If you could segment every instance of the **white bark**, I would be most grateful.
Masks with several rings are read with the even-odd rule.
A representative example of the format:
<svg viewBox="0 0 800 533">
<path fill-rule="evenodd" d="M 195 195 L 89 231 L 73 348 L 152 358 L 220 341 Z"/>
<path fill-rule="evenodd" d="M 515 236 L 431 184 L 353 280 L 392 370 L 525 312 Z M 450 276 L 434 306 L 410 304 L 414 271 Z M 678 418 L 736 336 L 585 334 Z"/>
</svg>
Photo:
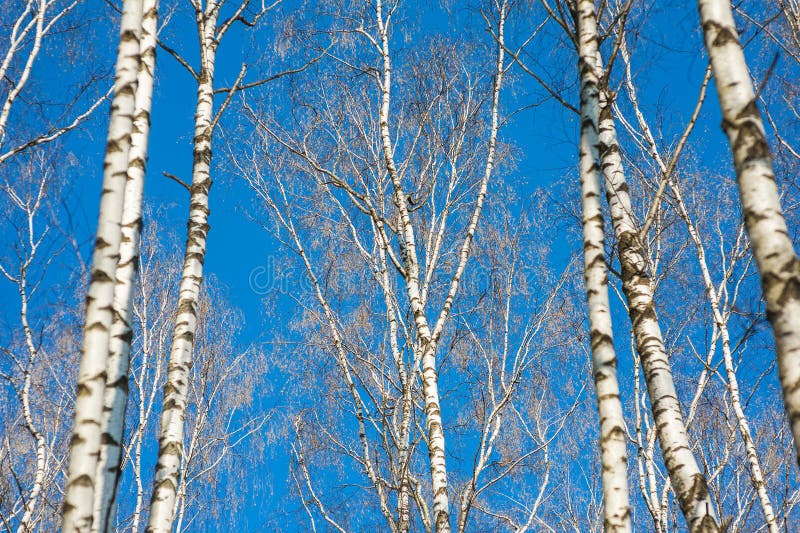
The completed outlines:
<svg viewBox="0 0 800 533">
<path fill-rule="evenodd" d="M 401 177 L 395 164 L 389 124 L 391 96 L 391 60 L 389 44 L 389 16 L 384 17 L 380 0 L 376 4 L 376 13 L 379 36 L 378 47 L 382 55 L 381 100 L 379 124 L 385 166 L 392 184 L 394 198 L 399 214 L 399 229 L 402 236 L 402 258 L 405 271 L 406 288 L 416 329 L 418 334 L 421 354 L 423 394 L 425 403 L 431 478 L 434 501 L 434 523 L 437 533 L 448 533 L 450 529 L 450 517 L 444 435 L 438 389 L 438 375 L 435 356 L 438 342 L 448 317 L 464 272 L 479 219 L 493 167 L 497 133 L 499 126 L 498 114 L 500 92 L 504 70 L 504 26 L 508 8 L 505 1 L 499 6 L 498 55 L 492 93 L 491 123 L 489 146 L 484 174 L 478 193 L 476 203 L 459 254 L 459 261 L 451 280 L 448 292 L 432 332 L 425 311 L 426 298 L 420 286 L 420 268 L 416 245 L 415 233 Z"/>
<path fill-rule="evenodd" d="M 604 223 L 601 206 L 597 121 L 597 105 L 599 101 L 599 80 L 593 64 L 586 62 L 597 56 L 596 33 L 581 23 L 579 27 L 579 69 L 581 74 L 581 124 L 580 163 L 585 287 L 589 314 L 590 336 L 600 429 L 604 514 L 604 530 L 608 532 L 631 532 L 631 511 L 628 494 L 626 436 L 617 372 L 617 360 L 613 342 L 613 332 L 608 293 L 608 281 L 604 245 Z M 591 11 L 588 15 L 582 12 L 578 15 L 595 17 L 592 2 L 581 2 L 578 8 Z"/>
<path fill-rule="evenodd" d="M 416 247 L 416 240 L 407 204 L 406 198 L 394 160 L 389 124 L 391 80 L 391 61 L 389 48 L 388 19 L 384 20 L 381 1 L 376 2 L 376 13 L 380 37 L 380 46 L 382 59 L 381 103 L 379 121 L 385 166 L 393 185 L 395 201 L 399 212 L 401 231 L 403 238 L 403 261 L 406 273 L 406 286 L 416 327 L 419 334 L 422 354 L 422 378 L 429 452 L 431 478 L 434 503 L 433 509 L 435 526 L 437 533 L 448 533 L 450 529 L 449 499 L 447 492 L 447 478 L 444 435 L 442 423 L 438 389 L 438 376 L 435 359 L 436 342 L 432 338 L 421 298 L 419 280 L 420 269 Z"/>
<path fill-rule="evenodd" d="M 630 198 L 623 168 L 609 96 L 604 87 L 599 87 L 597 100 L 587 104 L 591 106 L 587 116 L 598 133 L 598 150 L 605 180 L 606 194 L 617 239 L 622 272 L 623 290 L 627 300 L 637 349 L 641 359 L 663 457 L 687 524 L 692 532 L 719 531 L 706 480 L 700 471 L 691 449 L 656 313 L 652 286 L 636 223 L 633 218 Z M 600 80 L 603 69 L 599 50 L 595 8 L 593 0 L 580 0 L 575 17 L 582 54 L 582 78 L 586 77 L 586 71 L 594 70 L 593 79 Z"/>
<path fill-rule="evenodd" d="M 63 531 L 67 533 L 90 531 L 93 519 L 93 503 L 101 441 L 101 428 L 111 325 L 113 320 L 113 302 L 121 236 L 121 219 L 127 175 L 137 81 L 140 59 L 139 41 L 142 17 L 141 0 L 126 0 L 124 4 L 117 61 L 115 85 L 104 165 L 103 188 L 90 282 L 87 295 L 83 347 L 78 382 L 73 429 L 70 444 L 70 457 L 63 511 Z"/>
<path fill-rule="evenodd" d="M 729 333 L 727 325 L 728 321 L 727 316 L 723 316 L 718 295 L 710 274 L 705 257 L 705 250 L 700 236 L 690 218 L 683 202 L 679 187 L 673 183 L 672 188 L 681 216 L 686 224 L 691 238 L 696 248 L 698 260 L 709 305 L 721 339 L 723 358 L 727 380 L 727 385 L 734 413 L 736 417 L 740 436 L 745 447 L 750 473 L 751 481 L 758 496 L 768 529 L 772 533 L 778 533 L 778 527 L 775 514 L 767 490 L 766 484 L 754 440 L 741 402 L 738 381 L 735 371 Z"/>
<path fill-rule="evenodd" d="M 786 409 L 800 463 L 800 264 L 784 218 L 762 119 L 755 100 L 755 95 L 729 2 L 725 0 L 700 0 L 698 4 L 706 46 L 712 66 L 723 117 L 723 127 L 730 141 L 745 223 L 759 270 L 768 318 L 774 333 L 780 378 Z"/>
<path fill-rule="evenodd" d="M 29 196 L 17 194 L 11 187 L 5 188 L 15 207 L 24 212 L 26 222 L 24 231 L 27 238 L 19 244 L 27 252 L 21 258 L 18 272 L 14 274 L 0 264 L 0 271 L 9 281 L 15 285 L 20 298 L 19 317 L 28 358 L 23 366 L 20 360 L 15 360 L 23 371 L 22 387 L 13 386 L 21 404 L 23 425 L 35 442 L 35 467 L 33 473 L 33 482 L 25 497 L 21 497 L 24 511 L 17 528 L 17 533 L 28 533 L 34 531 L 35 517 L 40 497 L 45 486 L 45 478 L 48 473 L 47 444 L 45 437 L 35 420 L 31 404 L 31 389 L 34 378 L 33 373 L 41 350 L 36 345 L 34 333 L 29 320 L 29 304 L 31 294 L 36 291 L 36 285 L 29 287 L 28 274 L 37 258 L 37 254 L 47 232 L 38 233 L 35 219 L 43 204 L 46 187 L 49 180 L 48 171 L 43 171 L 34 195 Z M 6 374 L 0 374 L 6 379 Z"/>
<path fill-rule="evenodd" d="M 159 447 L 147 533 L 168 533 L 172 531 L 184 444 L 184 420 L 186 411 L 189 374 L 191 367 L 197 321 L 197 305 L 202 279 L 208 229 L 209 202 L 208 198 L 211 185 L 210 166 L 212 154 L 214 77 L 215 62 L 218 43 L 216 32 L 220 5 L 213 0 L 205 6 L 204 12 L 197 9 L 198 32 L 201 42 L 201 66 L 198 77 L 194 140 L 194 156 L 187 238 L 176 319 L 169 359 L 167 382 L 165 386 L 159 438 Z"/>
<path fill-rule="evenodd" d="M 127 462 L 132 471 L 135 494 L 130 530 L 134 533 L 139 533 L 139 527 L 146 504 L 145 499 L 145 486 L 142 473 L 144 467 L 143 460 L 150 421 L 163 383 L 161 378 L 166 361 L 162 355 L 169 349 L 170 335 L 172 331 L 172 284 L 179 277 L 180 266 L 167 259 L 158 258 L 159 247 L 156 243 L 163 234 L 163 229 L 150 224 L 147 236 L 142 238 L 142 244 L 149 243 L 140 250 L 138 279 L 137 286 L 138 296 L 133 303 L 133 313 L 140 335 L 138 344 L 140 348 L 133 355 L 139 356 L 131 360 L 130 376 L 136 393 L 136 426 L 130 430 L 130 441 L 125 451 Z"/>
<path fill-rule="evenodd" d="M 384 239 L 384 231 L 376 230 L 375 237 L 379 266 L 377 279 L 381 287 L 386 307 L 386 319 L 389 326 L 389 338 L 392 355 L 396 365 L 401 393 L 401 418 L 398 434 L 398 474 L 400 478 L 397 500 L 397 533 L 408 533 L 410 529 L 410 496 L 411 492 L 410 467 L 411 456 L 410 451 L 411 426 L 412 422 L 413 385 L 408 366 L 403 357 L 398 341 L 398 322 L 396 317 L 397 307 L 394 300 L 395 296 L 392 291 L 387 256 L 389 245 Z M 382 226 L 382 222 L 372 220 L 374 224 Z"/>
<path fill-rule="evenodd" d="M 117 278 L 114 293 L 114 319 L 111 330 L 104 402 L 103 434 L 95 493 L 95 504 L 92 531 L 106 533 L 114 528 L 114 506 L 120 470 L 124 421 L 128 397 L 128 375 L 132 327 L 132 299 L 134 285 L 138 270 L 139 246 L 142 223 L 142 204 L 150 125 L 150 115 L 154 78 L 157 24 L 157 0 L 142 0 L 143 13 L 140 46 L 141 59 L 138 76 L 127 180 L 125 188 L 121 230 L 120 257 L 116 273 Z"/>
<path fill-rule="evenodd" d="M 689 124 L 678 144 L 669 164 L 665 163 L 660 154 L 651 130 L 640 110 L 635 88 L 632 81 L 630 60 L 624 40 L 620 51 L 625 62 L 626 70 L 625 82 L 638 123 L 648 147 L 662 175 L 662 185 L 670 184 L 676 207 L 687 228 L 690 238 L 695 246 L 706 294 L 718 334 L 713 336 L 714 343 L 719 338 L 722 343 L 723 360 L 727 378 L 727 386 L 738 427 L 746 452 L 751 480 L 758 497 L 770 533 L 777 533 L 778 527 L 772 504 L 769 497 L 762 469 L 750 428 L 741 403 L 738 381 L 734 366 L 726 314 L 720 306 L 720 299 L 709 271 L 702 239 L 686 208 L 679 185 L 671 177 L 677 158 L 697 118 L 704 98 L 709 71 L 704 80 L 696 107 Z M 704 369 L 700 379 L 700 385 L 704 384 L 708 369 Z M 658 193 L 650 212 L 657 208 L 660 197 Z M 687 427 L 691 422 L 692 409 L 687 419 Z"/>
<path fill-rule="evenodd" d="M 25 140 L 15 139 L 15 145 L 6 148 L 8 126 L 15 104 L 19 99 L 30 79 L 45 39 L 51 34 L 59 31 L 58 24 L 79 4 L 80 0 L 68 0 L 61 5 L 61 0 L 26 0 L 21 11 L 9 25 L 11 30 L 7 41 L 8 47 L 0 53 L 0 79 L 4 80 L 4 87 L 0 91 L 0 165 L 13 156 L 30 148 L 53 141 L 65 133 L 74 129 L 96 110 L 99 105 L 105 100 L 110 92 L 90 104 L 87 110 L 77 116 L 68 124 L 50 129 Z M 16 64 L 21 65 L 17 72 L 12 66 Z"/>
</svg>

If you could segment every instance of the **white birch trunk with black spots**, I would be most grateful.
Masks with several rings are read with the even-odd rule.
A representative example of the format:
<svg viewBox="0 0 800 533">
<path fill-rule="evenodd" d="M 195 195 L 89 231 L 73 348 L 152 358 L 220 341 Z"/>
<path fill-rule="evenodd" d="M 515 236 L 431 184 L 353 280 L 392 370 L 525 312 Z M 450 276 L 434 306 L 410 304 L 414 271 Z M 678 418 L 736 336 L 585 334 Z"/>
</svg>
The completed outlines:
<svg viewBox="0 0 800 533">
<path fill-rule="evenodd" d="M 197 321 L 196 312 L 202 280 L 208 230 L 209 193 L 212 182 L 210 172 L 212 153 L 214 77 L 214 65 L 218 43 L 215 37 L 219 7 L 216 2 L 208 2 L 204 13 L 198 13 L 198 24 L 201 40 L 201 67 L 199 71 L 195 120 L 192 179 L 187 237 L 183 268 L 180 285 L 178 307 L 169 358 L 167 380 L 164 391 L 163 407 L 160 424 L 159 447 L 147 533 L 168 533 L 172 531 L 184 444 L 184 422 L 187 404 L 187 395 Z"/>
<path fill-rule="evenodd" d="M 120 471 L 125 414 L 128 400 L 128 376 L 130 349 L 132 337 L 132 299 L 138 268 L 139 246 L 142 223 L 142 207 L 145 172 L 147 157 L 154 78 L 157 26 L 157 0 L 143 0 L 142 32 L 140 42 L 140 62 L 135 100 L 135 110 L 129 157 L 128 175 L 125 189 L 121 231 L 120 257 L 117 269 L 114 302 L 115 314 L 111 332 L 105 391 L 102 445 L 98 467 L 94 515 L 92 531 L 104 533 L 114 529 L 114 506 Z"/>
<path fill-rule="evenodd" d="M 403 236 L 403 259 L 406 272 L 406 286 L 422 352 L 422 385 L 426 418 L 431 478 L 434 504 L 433 509 L 436 533 L 449 533 L 450 527 L 449 498 L 447 492 L 447 477 L 444 436 L 438 390 L 438 374 L 435 361 L 436 342 L 431 338 L 431 331 L 428 325 L 420 295 L 419 276 L 420 271 L 413 227 L 399 175 L 395 165 L 388 121 L 390 108 L 391 64 L 388 41 L 388 29 L 384 21 L 380 1 L 377 1 L 377 15 L 381 41 L 382 62 L 381 99 L 379 122 L 385 164 L 394 189 L 394 197 L 399 211 L 401 232 Z"/>
<path fill-rule="evenodd" d="M 604 530 L 608 532 L 631 532 L 631 513 L 627 477 L 626 435 L 617 374 L 617 361 L 613 340 L 613 332 L 608 291 L 607 267 L 604 250 L 604 222 L 602 213 L 599 165 L 597 119 L 599 115 L 599 78 L 590 58 L 597 57 L 596 33 L 581 31 L 579 35 L 579 68 L 581 79 L 580 179 L 581 185 L 584 263 L 584 278 L 589 315 L 590 335 L 600 428 L 604 515 Z M 588 2 L 592 18 L 594 14 L 593 5 Z M 593 29 L 582 24 L 578 30 Z M 586 9 L 583 2 L 579 9 Z"/>
<path fill-rule="evenodd" d="M 712 278 L 707 264 L 704 245 L 695 225 L 691 220 L 685 206 L 679 186 L 673 184 L 672 189 L 679 212 L 685 223 L 691 238 L 695 245 L 699 264 L 707 297 L 713 318 L 719 331 L 727 380 L 727 386 L 732 407 L 737 420 L 738 429 L 744 445 L 749 466 L 752 485 L 758 496 L 768 529 L 772 533 L 778 533 L 778 524 L 768 492 L 754 439 L 742 405 L 738 381 L 734 366 L 733 353 L 729 331 L 727 326 L 728 320 L 720 306 L 720 298 Z"/>
<path fill-rule="evenodd" d="M 690 448 L 688 436 L 655 308 L 653 289 L 643 248 L 639 238 L 638 226 L 633 217 L 630 197 L 623 169 L 609 95 L 603 86 L 597 91 L 598 101 L 590 118 L 598 134 L 598 151 L 605 180 L 606 193 L 617 243 L 622 273 L 623 290 L 627 300 L 637 351 L 640 355 L 662 453 L 669 475 L 686 522 L 692 532 L 719 532 L 707 483 Z M 575 14 L 576 24 L 584 55 L 594 49 L 594 56 L 585 55 L 581 58 L 582 77 L 587 69 L 594 69 L 593 80 L 600 80 L 603 69 L 599 50 L 595 8 L 592 0 L 581 0 Z M 584 44 L 584 40 L 592 41 L 592 45 Z"/>
<path fill-rule="evenodd" d="M 800 463 L 800 264 L 787 228 L 781 205 L 771 157 L 760 112 L 729 2 L 717 0 L 700 0 L 698 4 L 705 42 L 711 63 L 723 116 L 723 127 L 730 141 L 745 224 L 759 270 L 768 318 L 774 332 L 780 379 L 787 413 Z"/>
<path fill-rule="evenodd" d="M 104 397 L 111 328 L 114 316 L 114 294 L 121 236 L 122 211 L 129 164 L 129 155 L 135 107 L 135 97 L 140 59 L 140 37 L 142 18 L 142 0 L 126 0 L 123 5 L 115 84 L 104 164 L 103 189 L 100 204 L 98 226 L 86 303 L 84 334 L 76 400 L 63 512 L 63 529 L 65 533 L 90 531 L 93 520 L 94 495 L 97 479 L 97 466 L 100 453 Z"/>
<path fill-rule="evenodd" d="M 438 387 L 438 371 L 436 367 L 436 352 L 439 340 L 451 309 L 468 260 L 472 243 L 487 192 L 488 184 L 493 168 L 497 132 L 499 128 L 498 109 L 504 69 L 504 24 L 508 9 L 506 1 L 499 6 L 498 53 L 492 89 L 491 125 L 486 162 L 476 201 L 459 254 L 459 259 L 439 315 L 432 330 L 425 312 L 426 298 L 420 286 L 420 267 L 416 244 L 415 232 L 401 178 L 395 164 L 389 123 L 391 95 L 391 62 L 388 31 L 389 17 L 384 18 L 382 4 L 379 0 L 376 4 L 376 12 L 382 64 L 382 74 L 380 82 L 381 100 L 379 123 L 384 163 L 393 188 L 393 195 L 399 214 L 399 231 L 402 236 L 402 259 L 405 270 L 406 289 L 418 338 L 418 349 L 421 353 L 421 372 L 433 498 L 433 520 L 436 533 L 447 533 L 451 531 L 444 433 Z"/>
</svg>

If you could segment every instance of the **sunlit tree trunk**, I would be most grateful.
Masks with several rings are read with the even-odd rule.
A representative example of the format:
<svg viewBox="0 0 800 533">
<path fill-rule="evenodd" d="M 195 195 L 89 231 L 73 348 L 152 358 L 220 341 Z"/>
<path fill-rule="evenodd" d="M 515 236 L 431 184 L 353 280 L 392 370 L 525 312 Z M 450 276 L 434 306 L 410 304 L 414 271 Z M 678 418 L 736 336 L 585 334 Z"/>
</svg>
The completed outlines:
<svg viewBox="0 0 800 533">
<path fill-rule="evenodd" d="M 114 312 L 114 294 L 121 236 L 122 211 L 129 164 L 129 155 L 135 108 L 135 97 L 140 59 L 140 35 L 142 19 L 142 0 L 126 0 L 123 6 L 115 85 L 104 165 L 103 184 L 96 241 L 87 296 L 82 356 L 79 374 L 63 513 L 63 531 L 69 533 L 76 531 L 89 531 L 93 520 L 94 494 L 97 478 L 97 467 L 101 444 L 101 431 L 110 335 Z"/>
<path fill-rule="evenodd" d="M 710 70 L 706 73 L 694 112 L 668 163 L 662 158 L 652 132 L 639 106 L 636 88 L 633 84 L 630 59 L 624 39 L 619 51 L 625 63 L 625 85 L 642 134 L 662 175 L 663 191 L 668 183 L 674 197 L 674 205 L 685 224 L 691 240 L 695 246 L 706 295 L 710 306 L 718 335 L 712 337 L 713 341 L 721 340 L 723 357 L 731 406 L 735 414 L 740 435 L 745 448 L 752 483 L 758 497 L 770 533 L 777 533 L 778 529 L 776 518 L 768 492 L 761 464 L 751 430 L 742 405 L 737 375 L 735 370 L 727 314 L 720 304 L 719 294 L 712 279 L 706 258 L 705 248 L 701 234 L 692 219 L 683 198 L 680 185 L 672 177 L 677 159 L 699 115 L 700 109 L 705 98 L 707 84 L 710 78 Z M 708 377 L 708 369 L 704 368 L 698 383 L 704 387 Z M 690 414 L 687 418 L 687 427 L 690 423 L 695 409 L 690 409 Z M 660 199 L 657 193 L 653 209 Z"/>
<path fill-rule="evenodd" d="M 408 533 L 410 529 L 410 502 L 412 490 L 410 476 L 410 443 L 413 401 L 412 378 L 398 342 L 397 308 L 394 301 L 387 257 L 387 253 L 389 245 L 384 239 L 385 233 L 381 230 L 375 232 L 375 237 L 379 267 L 378 273 L 386 308 L 386 319 L 389 329 L 388 333 L 391 351 L 398 373 L 399 382 L 401 389 L 401 420 L 399 425 L 398 438 L 398 471 L 400 479 L 397 501 L 397 533 Z"/>
<path fill-rule="evenodd" d="M 700 0 L 698 4 L 706 46 L 711 62 L 723 116 L 723 127 L 730 141 L 745 223 L 759 270 L 768 318 L 774 333 L 780 378 L 786 409 L 800 463 L 800 265 L 784 218 L 763 123 L 733 17 L 730 3 L 726 0 Z"/>
<path fill-rule="evenodd" d="M 598 150 L 605 179 L 606 195 L 617 240 L 622 273 L 623 290 L 627 300 L 637 349 L 641 359 L 663 457 L 682 511 L 692 532 L 719 531 L 706 479 L 700 471 L 690 447 L 681 409 L 655 308 L 651 279 L 647 272 L 648 266 L 639 237 L 638 226 L 633 218 L 630 198 L 621 160 L 621 156 L 608 92 L 602 86 L 597 88 L 597 100 L 588 118 L 598 133 Z M 599 48 L 595 7 L 593 0 L 581 0 L 577 5 L 575 20 L 581 47 L 582 83 L 601 80 L 602 64 Z M 587 70 L 594 70 L 592 80 L 586 79 Z"/>
<path fill-rule="evenodd" d="M 686 224 L 691 238 L 695 245 L 706 294 L 712 313 L 713 318 L 717 326 L 722 344 L 723 359 L 727 380 L 727 386 L 730 396 L 731 405 L 737 420 L 738 427 L 745 449 L 750 471 L 751 481 L 756 492 L 770 533 L 778 533 L 778 527 L 775 514 L 769 496 L 761 465 L 754 440 L 741 401 L 738 379 L 735 371 L 730 337 L 728 327 L 728 320 L 723 314 L 720 304 L 719 296 L 710 275 L 705 256 L 705 249 L 697 229 L 691 220 L 685 207 L 679 187 L 674 183 L 672 189 L 680 213 Z"/>
<path fill-rule="evenodd" d="M 389 176 L 393 183 L 395 200 L 399 213 L 401 232 L 403 236 L 403 258 L 406 271 L 406 285 L 416 328 L 419 333 L 422 353 L 422 382 L 428 439 L 431 478 L 434 504 L 433 509 L 435 526 L 437 533 L 446 533 L 450 531 L 450 519 L 444 435 L 438 389 L 438 378 L 435 359 L 436 341 L 432 339 L 421 299 L 419 283 L 420 271 L 414 233 L 405 195 L 400 182 L 400 177 L 395 165 L 389 127 L 391 79 L 391 61 L 389 47 L 388 17 L 384 19 L 380 0 L 376 3 L 382 62 L 381 99 L 379 123 L 385 163 Z"/>
<path fill-rule="evenodd" d="M 23 368 L 24 379 L 20 388 L 15 387 L 22 409 L 22 418 L 25 429 L 29 432 L 35 443 L 35 466 L 33 472 L 33 482 L 23 500 L 24 512 L 17 528 L 17 533 L 28 533 L 34 531 L 35 518 L 40 502 L 40 498 L 44 489 L 48 472 L 47 449 L 47 442 L 39 424 L 35 421 L 31 401 L 31 388 L 34 383 L 33 371 L 41 350 L 36 344 L 35 333 L 29 320 L 30 295 L 36 290 L 36 282 L 32 289 L 29 285 L 29 273 L 36 259 L 44 238 L 44 233 L 39 233 L 35 220 L 45 201 L 45 193 L 49 180 L 48 171 L 42 171 L 35 194 L 27 198 L 24 193 L 10 195 L 14 200 L 15 206 L 25 213 L 24 232 L 28 238 L 18 247 L 26 252 L 21 258 L 18 272 L 14 275 L 0 263 L 0 273 L 15 285 L 20 298 L 19 317 L 28 358 Z"/>
<path fill-rule="evenodd" d="M 128 375 L 132 326 L 132 295 L 138 268 L 139 246 L 142 222 L 142 201 L 148 146 L 154 77 L 157 24 L 157 0 L 142 0 L 143 12 L 140 46 L 141 61 L 139 68 L 133 128 L 129 158 L 128 177 L 125 189 L 121 233 L 120 253 L 114 297 L 115 312 L 111 332 L 104 404 L 103 433 L 95 494 L 95 505 L 92 531 L 105 533 L 114 527 L 114 506 L 120 470 L 124 421 L 128 397 Z"/>
<path fill-rule="evenodd" d="M 392 185 L 394 198 L 399 214 L 399 230 L 402 236 L 402 256 L 405 269 L 406 287 L 416 330 L 419 336 L 419 349 L 421 353 L 422 385 L 426 417 L 430 466 L 434 504 L 433 509 L 435 530 L 439 533 L 446 533 L 451 530 L 444 435 L 438 389 L 438 375 L 435 356 L 440 336 L 448 317 L 469 256 L 470 249 L 486 194 L 488 182 L 494 163 L 494 153 L 499 120 L 498 115 L 499 98 L 504 70 L 504 24 L 507 13 L 506 1 L 499 5 L 498 54 L 492 94 L 492 120 L 485 171 L 479 189 L 475 208 L 471 217 L 459 255 L 459 260 L 441 311 L 432 330 L 425 312 L 426 297 L 420 286 L 420 267 L 416 245 L 415 233 L 406 196 L 395 164 L 389 122 L 391 96 L 391 60 L 389 42 L 389 17 L 383 14 L 381 1 L 376 2 L 376 13 L 379 36 L 378 46 L 381 52 L 382 66 L 380 85 L 381 89 L 381 103 L 379 119 L 380 134 L 384 161 Z"/>
<path fill-rule="evenodd" d="M 604 245 L 604 224 L 601 206 L 601 191 L 599 179 L 598 133 L 596 119 L 599 115 L 599 81 L 596 76 L 595 64 L 589 63 L 598 54 L 595 33 L 583 31 L 579 33 L 579 67 L 581 78 L 581 111 L 580 174 L 581 184 L 585 289 L 589 313 L 590 337 L 599 418 L 604 510 L 604 530 L 608 532 L 623 532 L 631 530 L 631 512 L 628 493 L 626 435 L 617 374 L 617 361 L 613 340 L 613 333 L 608 292 L 608 281 Z M 578 9 L 588 9 L 588 16 L 594 17 L 593 3 L 582 2 Z"/>
<path fill-rule="evenodd" d="M 208 229 L 209 191 L 212 183 L 210 169 L 212 153 L 214 74 L 217 44 L 216 33 L 219 8 L 217 2 L 211 1 L 205 7 L 205 11 L 197 10 L 198 31 L 201 39 L 201 67 L 199 71 L 195 119 L 192 179 L 187 237 L 176 319 L 169 359 L 167 382 L 165 386 L 159 438 L 159 448 L 147 532 L 169 533 L 172 529 L 184 444 L 184 420 L 186 411 L 188 385 L 197 321 L 197 305 L 202 281 Z"/>
</svg>

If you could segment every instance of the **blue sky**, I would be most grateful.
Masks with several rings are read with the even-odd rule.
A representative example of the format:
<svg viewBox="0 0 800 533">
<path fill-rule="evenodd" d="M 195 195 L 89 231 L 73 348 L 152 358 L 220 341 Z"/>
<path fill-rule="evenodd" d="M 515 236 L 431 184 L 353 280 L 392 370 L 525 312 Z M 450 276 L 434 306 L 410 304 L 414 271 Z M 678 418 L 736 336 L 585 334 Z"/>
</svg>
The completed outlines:
<svg viewBox="0 0 800 533">
<path fill-rule="evenodd" d="M 222 141 L 236 144 L 241 103 L 236 97 L 216 133 L 209 237 L 205 273 L 216 277 L 227 288 L 231 302 L 243 311 L 244 323 L 238 342 L 242 346 L 264 343 L 283 331 L 285 321 L 296 315 L 289 299 L 282 299 L 275 315 L 265 316 L 264 294 L 251 286 L 252 274 L 268 269 L 284 257 L 275 240 L 247 215 L 254 213 L 248 189 L 227 167 L 228 154 Z M 689 1 L 650 7 L 641 30 L 631 39 L 641 104 L 666 139 L 674 138 L 691 112 L 705 66 L 695 4 Z M 544 93 L 534 80 L 515 67 L 502 100 L 505 114 L 537 102 L 537 106 L 517 112 L 500 133 L 501 141 L 513 144 L 517 167 L 504 179 L 521 199 L 570 175 L 577 182 L 577 118 L 552 99 L 543 99 Z M 158 50 L 150 148 L 145 195 L 147 205 L 165 219 L 159 222 L 179 234 L 181 246 L 188 206 L 188 192 L 161 174 L 166 171 L 188 182 L 191 175 L 193 118 L 196 83 L 170 55 Z M 302 53 L 279 56 L 274 45 L 286 19 L 303 8 L 292 2 L 279 7 L 254 33 L 236 29 L 227 36 L 218 53 L 217 87 L 226 86 L 234 79 L 243 61 L 252 66 L 248 78 L 274 73 L 302 62 Z M 63 143 L 82 163 L 69 173 L 74 180 L 70 193 L 82 236 L 85 257 L 89 252 L 99 196 L 107 110 L 102 109 L 84 132 L 71 136 Z M 576 60 L 552 22 L 521 57 L 531 69 L 553 72 L 553 80 L 571 83 L 565 99 L 577 106 Z M 709 86 L 707 101 L 691 142 L 693 151 L 702 155 L 702 164 L 723 176 L 720 187 L 735 186 L 713 86 Z M 450 1 L 445 9 L 426 2 L 408 2 L 399 9 L 397 23 L 407 22 L 420 34 L 458 35 L 464 27 L 477 27 L 479 19 L 475 12 Z M 276 514 L 284 505 L 288 453 L 285 448 L 270 452 L 255 474 L 271 478 L 277 498 L 253 498 L 249 529 L 255 531 L 265 518 Z M 196 65 L 197 39 L 191 14 L 185 8 L 176 12 L 161 37 Z M 509 25 L 509 47 L 515 48 L 541 20 L 541 10 L 536 10 L 537 18 L 529 19 L 517 13 Z M 97 46 L 90 63 L 109 73 L 115 47 L 100 21 L 98 34 L 109 43 Z M 574 234 L 551 251 L 554 263 L 562 263 L 579 250 Z M 619 342 L 621 372 L 631 372 L 627 341 Z M 276 396 L 260 398 L 265 406 L 282 405 L 289 400 L 280 397 L 281 387 L 271 387 Z M 617 305 L 617 339 L 626 339 L 627 319 Z M 16 296 L 9 283 L 0 283 L 2 301 L 12 301 Z M 57 69 L 55 62 L 43 61 L 37 67 L 39 74 Z M 62 280 L 69 274 L 61 265 L 50 273 L 54 280 Z M 393 44 L 399 48 L 414 45 L 396 34 Z M 60 69 L 57 79 L 67 81 L 72 72 Z M 299 83 L 316 83 L 303 73 Z M 402 64 L 394 76 L 403 76 Z M 9 318 L 0 313 L 0 325 Z M 257 91 L 272 91 L 271 85 Z"/>
</svg>

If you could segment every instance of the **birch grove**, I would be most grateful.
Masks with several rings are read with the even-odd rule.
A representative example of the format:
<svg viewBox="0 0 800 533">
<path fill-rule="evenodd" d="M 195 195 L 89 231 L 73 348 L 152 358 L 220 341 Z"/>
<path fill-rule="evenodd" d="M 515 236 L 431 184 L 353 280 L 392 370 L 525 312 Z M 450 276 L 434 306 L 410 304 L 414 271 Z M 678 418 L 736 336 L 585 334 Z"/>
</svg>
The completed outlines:
<svg viewBox="0 0 800 533">
<path fill-rule="evenodd" d="M 299 2 L 247 0 L 11 0 L 0 3 L 0 317 L 0 530 L 11 532 L 369 531 L 410 532 L 530 531 L 779 532 L 800 528 L 800 479 L 794 354 L 800 154 L 800 10 L 795 0 L 677 3 L 578 0 L 431 2 L 400 0 Z"/>
<path fill-rule="evenodd" d="M 692 531 L 714 531 L 718 530 L 706 480 L 699 468 L 690 448 L 683 418 L 654 305 L 651 282 L 647 272 L 648 266 L 642 252 L 638 228 L 631 215 L 631 204 L 617 141 L 609 91 L 599 83 L 602 71 L 602 63 L 597 45 L 596 13 L 592 2 L 579 2 L 574 13 L 581 61 L 582 87 L 592 83 L 597 86 L 593 102 L 589 103 L 593 112 L 586 117 L 597 134 L 596 148 L 605 180 L 606 192 L 620 260 L 623 288 L 627 300 L 637 350 L 640 355 L 664 459 L 683 512 Z"/>
</svg>

